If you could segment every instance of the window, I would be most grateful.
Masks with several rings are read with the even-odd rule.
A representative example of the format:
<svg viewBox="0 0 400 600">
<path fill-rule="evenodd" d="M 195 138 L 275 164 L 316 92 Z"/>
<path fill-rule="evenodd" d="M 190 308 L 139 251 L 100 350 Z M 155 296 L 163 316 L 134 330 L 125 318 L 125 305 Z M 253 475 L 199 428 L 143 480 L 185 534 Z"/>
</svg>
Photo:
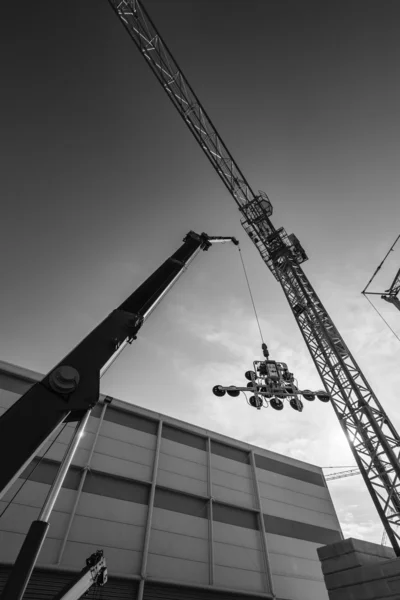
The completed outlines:
<svg viewBox="0 0 400 600">
<path fill-rule="evenodd" d="M 156 435 L 158 427 L 158 421 L 152 420 L 130 412 L 122 410 L 109 406 L 106 410 L 104 417 L 104 420 L 151 434 Z"/>
<path fill-rule="evenodd" d="M 208 518 L 208 500 L 159 487 L 156 488 L 154 503 L 154 507 L 181 513 L 202 518 Z"/>
<path fill-rule="evenodd" d="M 162 433 L 162 437 L 166 439 L 198 449 L 206 451 L 206 439 L 196 435 L 191 432 L 178 429 L 166 424 L 163 424 Z"/>
<path fill-rule="evenodd" d="M 212 440 L 211 443 L 211 451 L 212 453 L 241 463 L 250 464 L 250 459 L 248 451 L 237 448 Z"/>
<path fill-rule="evenodd" d="M 213 520 L 216 521 L 249 529 L 258 530 L 258 526 L 257 513 L 231 506 L 214 502 L 213 505 Z"/>
<path fill-rule="evenodd" d="M 122 478 L 92 470 L 87 474 L 84 485 L 83 490 L 85 492 L 141 504 L 148 504 L 150 487 L 148 485 L 132 480 Z"/>
<path fill-rule="evenodd" d="M 324 481 L 322 475 L 287 463 L 278 461 L 261 455 L 255 454 L 255 461 L 256 467 L 279 474 L 306 482 L 325 487 Z"/>
<path fill-rule="evenodd" d="M 264 514 L 265 529 L 267 533 L 289 537 L 326 545 L 339 541 L 341 541 L 342 537 L 339 531 L 304 523 Z"/>
</svg>

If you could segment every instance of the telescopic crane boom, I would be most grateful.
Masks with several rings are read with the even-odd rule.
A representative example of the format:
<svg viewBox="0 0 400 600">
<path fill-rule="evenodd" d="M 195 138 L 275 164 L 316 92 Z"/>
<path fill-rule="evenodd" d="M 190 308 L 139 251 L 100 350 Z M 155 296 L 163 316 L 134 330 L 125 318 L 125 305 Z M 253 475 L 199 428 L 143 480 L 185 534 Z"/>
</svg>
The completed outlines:
<svg viewBox="0 0 400 600">
<path fill-rule="evenodd" d="M 99 400 L 100 377 L 125 345 L 133 341 L 144 322 L 192 261 L 201 250 L 207 250 L 214 243 L 232 242 L 238 246 L 238 241 L 233 237 L 211 237 L 203 233 L 199 235 L 191 231 L 186 236 L 181 247 L 169 258 L 138 288 L 39 382 L 34 385 L 0 417 L 0 456 L 7 457 L 1 462 L 0 477 L 0 499 L 10 487 L 57 427 L 64 421 L 78 421 L 77 434 L 70 444 L 68 451 L 69 457 L 65 470 L 60 468 L 56 478 L 60 489 L 80 436 L 89 417 L 90 410 Z M 49 516 L 56 499 L 56 492 L 50 492 L 38 519 L 32 523 L 1 596 L 1 600 L 21 600 L 36 562 L 49 527 Z"/>
<path fill-rule="evenodd" d="M 7 457 L 2 463 L 0 474 L 0 499 L 21 473 L 58 425 L 65 421 L 79 421 L 83 414 L 97 403 L 99 396 L 99 387 L 100 377 L 109 362 L 120 349 L 122 345 L 133 341 L 144 322 L 196 255 L 202 250 L 207 250 L 214 243 L 232 241 L 238 245 L 237 239 L 230 237 L 211 237 L 203 233 L 199 235 L 191 231 L 184 239 L 182 246 L 169 258 L 136 290 L 61 361 L 39 382 L 34 385 L 0 417 L 0 456 Z"/>
<path fill-rule="evenodd" d="M 287 235 L 283 227 L 276 229 L 271 220 L 272 206 L 265 192 L 255 193 L 229 151 L 152 21 L 139 0 L 108 0 L 135 44 L 230 193 L 240 211 L 242 225 L 260 253 L 261 257 L 281 286 L 327 392 L 331 395 L 333 408 L 350 446 L 356 462 L 396 554 L 400 557 L 400 536 L 394 529 L 400 518 L 400 466 L 399 459 L 400 437 L 301 267 L 307 256 L 295 234 Z"/>
</svg>

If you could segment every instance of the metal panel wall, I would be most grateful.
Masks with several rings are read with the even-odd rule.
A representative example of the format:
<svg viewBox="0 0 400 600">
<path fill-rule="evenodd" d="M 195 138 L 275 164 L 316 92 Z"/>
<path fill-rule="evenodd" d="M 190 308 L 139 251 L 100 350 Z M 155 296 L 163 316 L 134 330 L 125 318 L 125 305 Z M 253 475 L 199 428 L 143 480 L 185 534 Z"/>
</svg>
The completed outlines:
<svg viewBox="0 0 400 600">
<path fill-rule="evenodd" d="M 319 580 L 315 580 L 310 578 L 302 578 L 300 575 L 295 578 L 275 574 L 274 579 L 275 591 L 278 598 L 294 600 L 329 600 L 328 594 L 324 582 Z"/>
<path fill-rule="evenodd" d="M 255 598 L 262 596 L 244 594 L 226 593 L 221 590 L 214 590 L 208 587 L 205 589 L 172 585 L 163 583 L 151 582 L 150 581 L 146 583 L 144 591 L 144 600 L 255 600 Z M 268 598 L 268 596 L 263 596 L 264 600 Z"/>
<path fill-rule="evenodd" d="M 35 569 L 33 573 L 24 596 L 24 600 L 52 600 L 73 578 L 76 575 L 72 573 L 52 571 L 40 569 Z M 101 588 L 93 588 L 95 592 L 90 591 L 91 596 L 94 592 L 96 600 L 131 600 L 136 597 L 138 586 L 138 582 L 134 581 L 129 581 L 110 577 L 105 587 Z M 11 569 L 9 566 L 0 565 L 0 594 L 3 590 Z"/>
<path fill-rule="evenodd" d="M 148 573 L 150 577 L 205 584 L 209 583 L 208 548 L 208 519 L 155 507 L 153 513 L 153 519 L 148 561 Z"/>
<path fill-rule="evenodd" d="M 50 531 L 40 555 L 40 565 L 59 563 L 69 568 L 82 568 L 87 557 L 100 546 L 104 549 L 110 573 L 140 578 L 136 600 L 179 595 L 172 583 L 187 584 L 186 597 L 211 599 L 226 590 L 238 590 L 237 598 L 258 597 L 270 598 L 271 574 L 277 596 L 286 600 L 324 600 L 327 596 L 315 549 L 332 537 L 341 538 L 340 529 L 326 486 L 317 468 L 241 443 L 177 421 L 140 409 L 119 403 L 104 408 L 101 403 L 93 411 L 76 459 L 52 514 Z M 25 484 L 0 522 L 0 560 L 9 561 L 14 559 L 30 523 L 37 516 L 58 466 L 47 455 L 28 481 L 19 480 L 0 505 L 0 513 L 19 485 Z M 50 457 L 60 460 L 74 427 L 69 424 L 53 446 Z M 14 391 L 1 391 L 0 407 L 7 408 L 19 397 Z M 19 384 L 14 375 L 8 378 L 6 387 L 16 390 Z M 19 387 L 30 386 L 25 380 Z"/>
</svg>

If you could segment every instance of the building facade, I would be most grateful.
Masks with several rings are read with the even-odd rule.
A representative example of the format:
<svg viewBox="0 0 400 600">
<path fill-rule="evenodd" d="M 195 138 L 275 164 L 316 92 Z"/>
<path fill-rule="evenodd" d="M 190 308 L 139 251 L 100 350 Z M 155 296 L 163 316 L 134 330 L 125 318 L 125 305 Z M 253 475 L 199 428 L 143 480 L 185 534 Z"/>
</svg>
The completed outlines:
<svg viewBox="0 0 400 600">
<path fill-rule="evenodd" d="M 179 599 L 246 600 L 257 597 L 284 600 L 328 600 L 316 548 L 344 539 L 322 472 L 318 467 L 253 446 L 110 397 L 102 397 L 94 409 L 51 517 L 50 528 L 25 598 L 51 598 L 85 565 L 85 561 L 96 549 L 104 549 L 110 579 L 106 586 L 98 590 L 96 597 L 104 599 Z M 30 525 L 37 518 L 74 430 L 74 423 L 58 430 L 0 503 L 0 592 Z M 0 416 L 35 382 L 41 379 L 40 375 L 6 363 L 0 363 Z"/>
</svg>

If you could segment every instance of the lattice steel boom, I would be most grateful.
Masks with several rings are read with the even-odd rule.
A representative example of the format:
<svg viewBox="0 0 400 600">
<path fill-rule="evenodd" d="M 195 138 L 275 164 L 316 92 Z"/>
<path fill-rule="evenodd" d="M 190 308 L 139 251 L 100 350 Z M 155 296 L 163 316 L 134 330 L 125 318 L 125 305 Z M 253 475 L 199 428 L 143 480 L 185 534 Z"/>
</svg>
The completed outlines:
<svg viewBox="0 0 400 600">
<path fill-rule="evenodd" d="M 331 481 L 335 480 L 354 476 L 360 474 L 360 472 L 358 468 L 354 468 L 356 469 L 352 469 L 340 472 L 336 472 L 325 475 L 325 480 L 327 481 Z"/>
<path fill-rule="evenodd" d="M 333 407 L 349 443 L 358 467 L 363 477 L 396 554 L 400 557 L 400 537 L 394 528 L 400 521 L 400 465 L 398 460 L 400 443 L 399 436 L 299 264 L 308 258 L 294 234 L 287 235 L 283 228 L 276 229 L 271 222 L 272 206 L 266 194 L 262 192 L 255 194 L 221 138 L 201 104 L 139 0 L 108 0 L 145 59 L 234 199 L 241 213 L 241 223 L 260 253 L 262 258 L 281 285 L 327 392 L 331 394 Z"/>
<path fill-rule="evenodd" d="M 388 289 L 383 292 L 367 292 L 367 290 L 387 259 L 390 253 L 394 251 L 394 248 L 400 238 L 400 234 L 394 242 L 382 261 L 377 268 L 370 279 L 368 283 L 362 292 L 362 294 L 367 295 L 381 295 L 381 298 L 388 302 L 392 304 L 400 311 L 400 300 L 399 296 L 400 292 L 400 269 L 398 270 L 392 283 L 389 289 Z"/>
</svg>

